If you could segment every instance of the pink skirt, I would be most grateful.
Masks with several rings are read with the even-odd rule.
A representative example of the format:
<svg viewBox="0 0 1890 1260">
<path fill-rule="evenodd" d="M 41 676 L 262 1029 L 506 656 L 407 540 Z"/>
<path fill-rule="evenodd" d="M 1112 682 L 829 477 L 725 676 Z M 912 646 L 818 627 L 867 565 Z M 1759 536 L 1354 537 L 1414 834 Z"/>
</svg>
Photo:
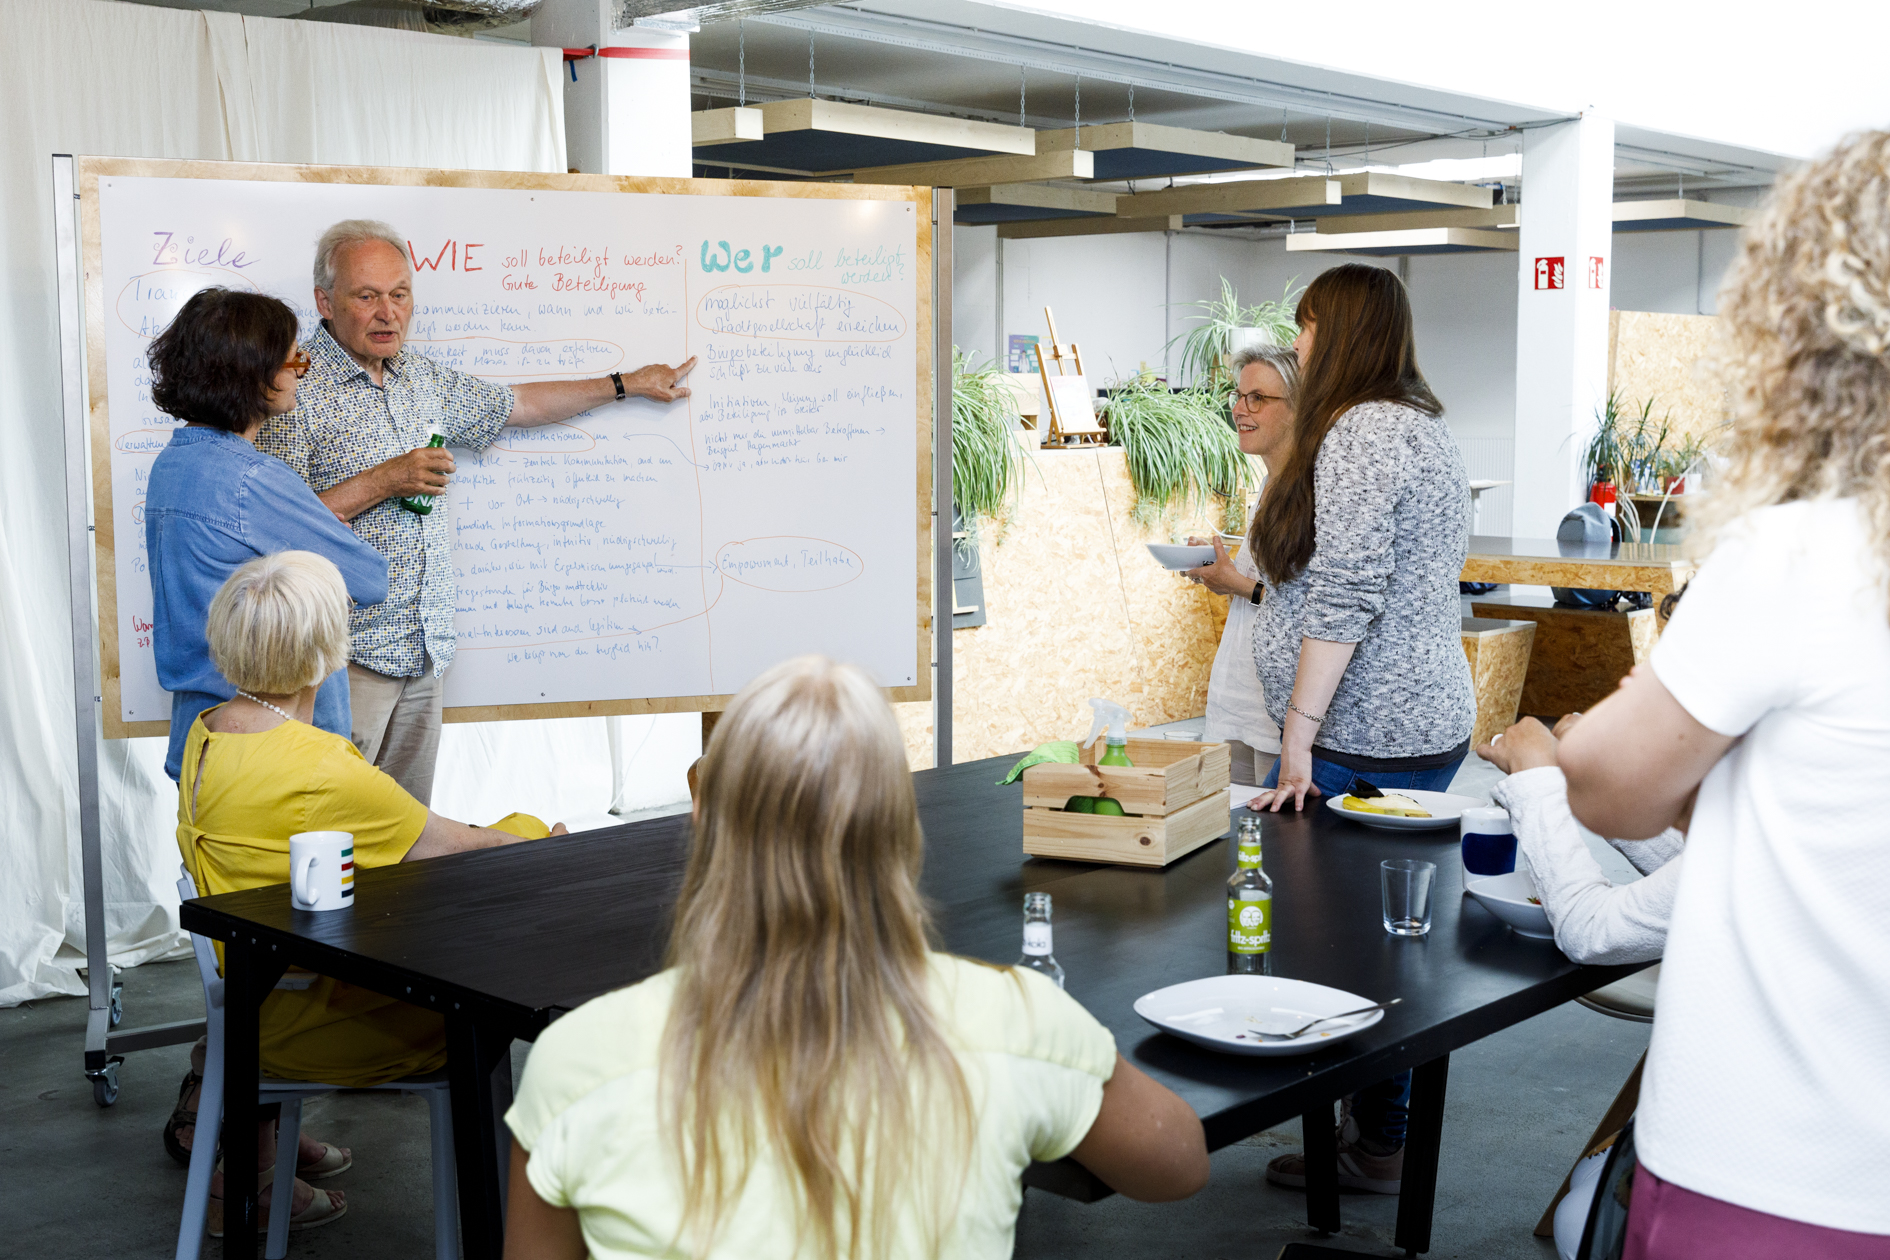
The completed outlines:
<svg viewBox="0 0 1890 1260">
<path fill-rule="evenodd" d="M 1642 1164 L 1635 1172 L 1623 1260 L 1779 1260 L 1786 1257 L 1816 1257 L 1820 1260 L 1890 1260 L 1890 1236 L 1853 1232 L 1789 1220 L 1702 1195 L 1662 1180 Z"/>
</svg>

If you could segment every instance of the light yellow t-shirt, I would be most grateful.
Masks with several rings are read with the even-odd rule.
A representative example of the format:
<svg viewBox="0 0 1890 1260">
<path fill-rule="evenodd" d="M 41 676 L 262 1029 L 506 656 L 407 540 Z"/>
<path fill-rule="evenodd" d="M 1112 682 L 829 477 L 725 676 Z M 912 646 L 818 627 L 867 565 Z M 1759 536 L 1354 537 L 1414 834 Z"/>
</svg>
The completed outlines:
<svg viewBox="0 0 1890 1260">
<path fill-rule="evenodd" d="M 680 1179 L 659 1124 L 658 1051 L 676 981 L 668 970 L 632 987 L 595 999 L 549 1026 L 531 1052 L 520 1092 L 505 1120 L 529 1156 L 527 1176 L 545 1203 L 577 1209 L 592 1257 L 670 1256 L 680 1217 Z M 1100 1109 L 1103 1085 L 1114 1072 L 1113 1036 L 1074 1000 L 1036 972 L 993 968 L 939 953 L 931 956 L 930 1000 L 965 1073 L 974 1106 L 975 1126 L 967 1184 L 941 1254 L 954 1260 L 1000 1260 L 1011 1255 L 1022 1192 L 1019 1176 L 1031 1159 L 1061 1159 L 1083 1140 Z M 770 1154 L 762 1150 L 741 1197 L 718 1233 L 714 1255 L 732 1260 L 767 1260 L 795 1253 L 794 1200 Z M 916 1209 L 897 1219 L 891 1260 L 922 1255 L 924 1227 Z"/>
</svg>

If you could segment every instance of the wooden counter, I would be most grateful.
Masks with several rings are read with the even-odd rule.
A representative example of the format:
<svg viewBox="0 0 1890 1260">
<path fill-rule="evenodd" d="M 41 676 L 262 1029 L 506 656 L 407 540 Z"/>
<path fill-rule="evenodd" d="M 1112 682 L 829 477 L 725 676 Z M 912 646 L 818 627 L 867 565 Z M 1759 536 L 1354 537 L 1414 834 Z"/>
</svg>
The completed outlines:
<svg viewBox="0 0 1890 1260">
<path fill-rule="evenodd" d="M 1533 539 L 1478 535 L 1471 538 L 1468 556 L 1462 570 L 1461 581 L 1649 592 L 1658 598 L 1678 590 L 1690 578 L 1696 566 L 1677 545 L 1646 543 L 1584 544 L 1559 542 L 1553 539 Z"/>
</svg>

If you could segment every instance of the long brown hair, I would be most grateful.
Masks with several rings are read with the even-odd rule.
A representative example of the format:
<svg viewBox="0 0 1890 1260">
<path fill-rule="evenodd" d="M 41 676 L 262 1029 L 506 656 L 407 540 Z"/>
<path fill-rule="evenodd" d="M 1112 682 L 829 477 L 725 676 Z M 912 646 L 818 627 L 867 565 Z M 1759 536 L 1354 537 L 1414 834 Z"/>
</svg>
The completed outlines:
<svg viewBox="0 0 1890 1260">
<path fill-rule="evenodd" d="M 1276 584 L 1292 579 L 1309 563 L 1316 546 L 1314 472 L 1322 442 L 1338 419 L 1350 408 L 1367 402 L 1392 401 L 1438 415 L 1443 409 L 1426 382 L 1416 362 L 1413 318 L 1407 292 L 1394 272 L 1366 264 L 1345 264 L 1320 274 L 1305 290 L 1296 308 L 1296 322 L 1315 327 L 1312 349 L 1297 392 L 1294 440 L 1283 467 L 1263 498 L 1253 528 L 1257 566 Z"/>
<path fill-rule="evenodd" d="M 971 1099 L 964 1076 L 927 998 L 929 917 L 917 888 L 924 846 L 902 736 L 881 692 L 856 668 L 808 655 L 771 668 L 741 692 L 718 722 L 702 762 L 694 839 L 669 946 L 669 963 L 679 971 L 660 1057 L 664 1123 L 685 1187 L 679 1241 L 694 1256 L 712 1251 L 724 1212 L 739 1196 L 760 1147 L 771 1152 L 785 1184 L 798 1189 L 798 1235 L 815 1257 L 888 1255 L 900 1205 L 917 1199 L 933 1253 L 941 1246 L 962 1191 L 970 1151 Z"/>
</svg>

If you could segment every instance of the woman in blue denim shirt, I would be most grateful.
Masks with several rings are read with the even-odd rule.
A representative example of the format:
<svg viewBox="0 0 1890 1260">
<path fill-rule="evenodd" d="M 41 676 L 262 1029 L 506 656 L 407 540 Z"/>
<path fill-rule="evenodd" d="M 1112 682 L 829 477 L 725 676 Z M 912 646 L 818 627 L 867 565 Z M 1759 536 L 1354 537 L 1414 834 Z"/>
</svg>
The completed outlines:
<svg viewBox="0 0 1890 1260">
<path fill-rule="evenodd" d="M 166 772 L 177 779 L 186 738 L 199 713 L 238 694 L 211 661 L 205 629 L 210 602 L 236 568 L 257 557 L 290 550 L 313 551 L 336 563 L 356 604 L 380 603 L 387 594 L 387 560 L 338 519 L 286 464 L 255 449 L 254 438 L 266 419 L 294 409 L 297 382 L 309 364 L 297 349 L 298 321 L 286 303 L 260 294 L 210 288 L 196 293 L 149 349 L 152 403 L 184 423 L 152 465 L 145 506 L 146 547 L 154 604 L 154 647 L 158 680 L 173 696 Z M 163 1135 L 167 1152 L 185 1164 L 195 1140 L 195 1093 L 201 1082 L 201 1042 Z M 314 725 L 348 739 L 351 727 L 346 666 L 323 682 L 314 704 Z M 351 1164 L 351 1155 L 303 1132 L 297 1170 L 309 1181 L 334 1174 Z M 335 1218 L 346 1209 L 339 1194 L 316 1194 L 298 1180 L 291 1222 L 301 1229 Z M 258 1144 L 267 1160 L 275 1142 L 266 1125 Z"/>
<path fill-rule="evenodd" d="M 158 680 L 174 697 L 165 770 L 176 780 L 186 737 L 198 713 L 237 694 L 211 661 L 204 630 L 209 602 L 236 568 L 258 556 L 289 550 L 313 551 L 336 563 L 356 604 L 379 604 L 387 593 L 387 561 L 331 512 L 287 465 L 255 449 L 254 438 L 266 419 L 294 409 L 297 382 L 309 364 L 297 349 L 298 321 L 286 303 L 260 294 L 211 287 L 195 294 L 149 349 L 152 401 L 159 409 L 185 422 L 152 465 L 145 506 L 146 542 L 154 606 L 154 646 Z M 314 725 L 348 738 L 351 728 L 347 671 L 344 667 L 325 681 L 317 696 Z"/>
</svg>

